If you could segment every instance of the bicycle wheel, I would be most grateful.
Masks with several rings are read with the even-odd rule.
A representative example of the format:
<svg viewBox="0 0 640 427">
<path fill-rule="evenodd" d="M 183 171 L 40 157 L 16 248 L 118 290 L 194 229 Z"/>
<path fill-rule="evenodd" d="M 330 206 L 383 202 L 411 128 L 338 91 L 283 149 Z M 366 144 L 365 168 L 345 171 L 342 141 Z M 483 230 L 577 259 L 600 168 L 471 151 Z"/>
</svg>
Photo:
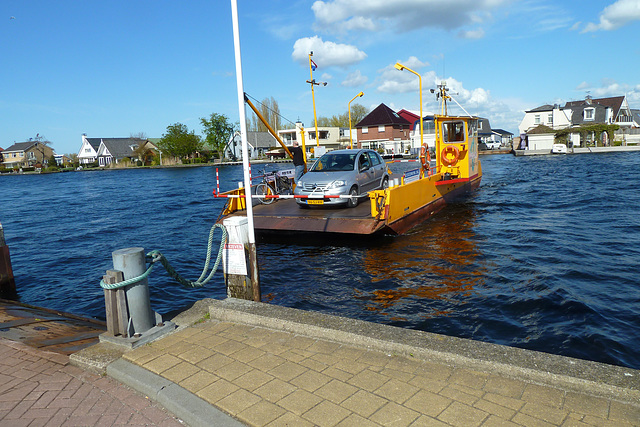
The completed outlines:
<svg viewBox="0 0 640 427">
<path fill-rule="evenodd" d="M 255 193 L 255 194 L 259 196 L 272 195 L 274 194 L 273 188 L 265 183 L 261 183 L 256 186 Z M 274 198 L 260 197 L 257 199 L 263 204 L 271 204 L 275 200 Z"/>
</svg>

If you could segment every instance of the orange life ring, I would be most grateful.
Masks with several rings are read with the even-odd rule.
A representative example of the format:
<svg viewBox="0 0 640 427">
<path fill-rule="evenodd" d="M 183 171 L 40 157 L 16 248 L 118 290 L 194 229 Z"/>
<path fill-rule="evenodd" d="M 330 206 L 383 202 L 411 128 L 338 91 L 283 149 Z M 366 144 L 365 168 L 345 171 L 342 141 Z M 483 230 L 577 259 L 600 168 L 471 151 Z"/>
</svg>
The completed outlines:
<svg viewBox="0 0 640 427">
<path fill-rule="evenodd" d="M 430 163 L 431 161 L 430 152 L 426 143 L 422 143 L 424 144 L 421 146 L 420 157 L 421 163 L 423 171 L 426 171 L 429 176 L 430 174 Z"/>
<path fill-rule="evenodd" d="M 441 160 L 444 165 L 451 166 L 456 164 L 459 159 L 459 149 L 454 145 L 448 145 L 442 150 L 441 155 Z M 448 157 L 448 154 L 452 154 L 453 156 L 450 160 Z"/>
</svg>

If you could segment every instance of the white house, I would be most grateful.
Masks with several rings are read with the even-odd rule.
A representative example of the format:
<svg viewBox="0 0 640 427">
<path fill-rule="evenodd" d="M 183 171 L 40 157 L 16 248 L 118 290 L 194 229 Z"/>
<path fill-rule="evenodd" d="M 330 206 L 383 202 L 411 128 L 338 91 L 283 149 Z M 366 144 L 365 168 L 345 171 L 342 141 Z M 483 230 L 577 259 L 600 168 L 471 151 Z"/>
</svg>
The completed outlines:
<svg viewBox="0 0 640 427">
<path fill-rule="evenodd" d="M 525 112 L 525 116 L 519 126 L 519 133 L 523 134 L 540 125 L 544 125 L 556 130 L 570 127 L 572 124 L 571 118 L 572 114 L 572 110 L 562 108 L 557 104 L 553 105 L 544 105 Z"/>
<path fill-rule="evenodd" d="M 97 159 L 97 154 L 101 139 L 99 138 L 87 138 L 86 134 L 82 134 L 82 144 L 77 156 L 80 164 L 87 164 L 95 162 Z"/>
<path fill-rule="evenodd" d="M 295 128 L 289 129 L 279 130 L 278 135 L 287 146 L 291 146 L 295 139 L 301 147 L 302 145 L 302 131 L 304 128 L 304 136 L 305 146 L 308 153 L 313 152 L 317 145 L 324 147 L 328 151 L 348 147 L 349 141 L 348 129 L 345 131 L 339 127 L 332 127 L 318 126 L 319 141 L 316 141 L 316 132 L 314 124 L 305 128 L 301 122 L 296 122 Z M 358 138 L 354 138 L 354 147 L 356 140 Z"/>
</svg>

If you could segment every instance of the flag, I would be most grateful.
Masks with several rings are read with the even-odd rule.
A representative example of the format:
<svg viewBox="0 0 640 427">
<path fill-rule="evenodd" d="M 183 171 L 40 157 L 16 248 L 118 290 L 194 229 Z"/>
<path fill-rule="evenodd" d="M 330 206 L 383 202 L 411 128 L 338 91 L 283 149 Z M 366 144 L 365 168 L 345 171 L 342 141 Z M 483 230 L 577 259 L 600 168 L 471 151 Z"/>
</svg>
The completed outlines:
<svg viewBox="0 0 640 427">
<path fill-rule="evenodd" d="M 311 64 L 312 71 L 315 71 L 317 67 L 317 64 L 312 60 L 310 60 Z"/>
</svg>

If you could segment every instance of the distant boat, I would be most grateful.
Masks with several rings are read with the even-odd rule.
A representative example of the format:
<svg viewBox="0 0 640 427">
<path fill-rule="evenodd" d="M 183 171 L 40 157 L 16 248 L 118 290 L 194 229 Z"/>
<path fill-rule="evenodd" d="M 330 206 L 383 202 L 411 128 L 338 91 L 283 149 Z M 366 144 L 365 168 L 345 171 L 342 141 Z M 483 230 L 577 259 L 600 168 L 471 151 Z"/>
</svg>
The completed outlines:
<svg viewBox="0 0 640 427">
<path fill-rule="evenodd" d="M 564 144 L 553 144 L 552 146 L 551 153 L 554 154 L 567 154 L 567 146 Z"/>
</svg>

